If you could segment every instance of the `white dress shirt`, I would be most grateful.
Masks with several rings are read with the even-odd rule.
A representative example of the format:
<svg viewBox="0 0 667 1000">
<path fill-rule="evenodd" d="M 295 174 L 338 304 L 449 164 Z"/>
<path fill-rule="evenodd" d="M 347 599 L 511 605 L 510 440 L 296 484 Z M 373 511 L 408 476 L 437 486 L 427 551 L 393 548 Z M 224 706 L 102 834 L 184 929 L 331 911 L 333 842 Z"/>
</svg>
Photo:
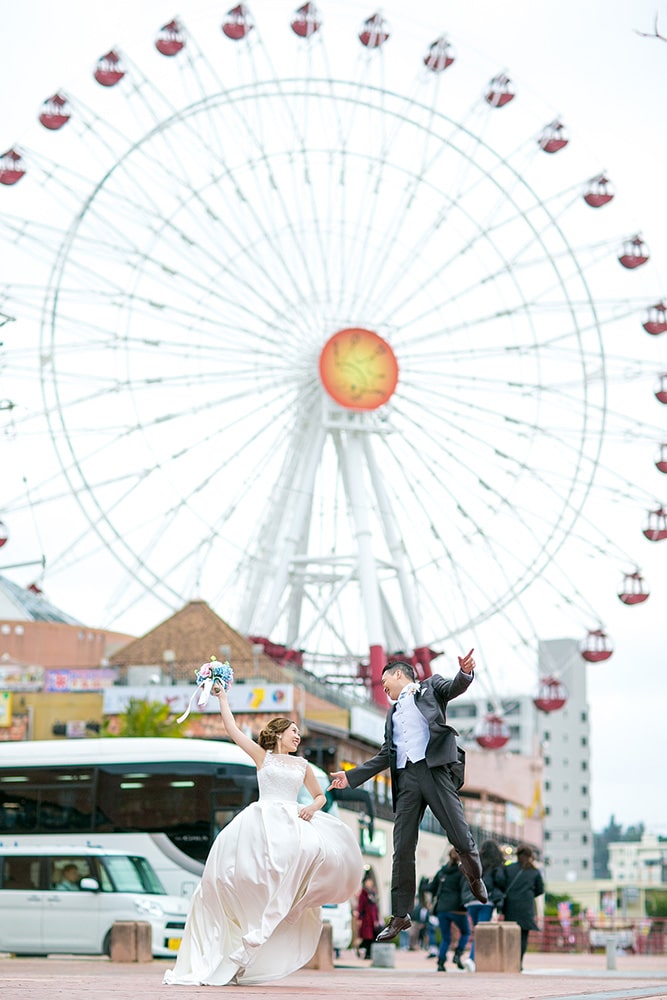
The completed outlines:
<svg viewBox="0 0 667 1000">
<path fill-rule="evenodd" d="M 393 716 L 393 742 L 396 748 L 397 756 L 397 768 L 404 768 L 408 761 L 414 763 L 426 758 L 426 750 L 430 736 L 428 724 L 415 702 L 415 693 L 419 690 L 418 685 L 411 684 L 406 686 L 399 696 Z"/>
</svg>

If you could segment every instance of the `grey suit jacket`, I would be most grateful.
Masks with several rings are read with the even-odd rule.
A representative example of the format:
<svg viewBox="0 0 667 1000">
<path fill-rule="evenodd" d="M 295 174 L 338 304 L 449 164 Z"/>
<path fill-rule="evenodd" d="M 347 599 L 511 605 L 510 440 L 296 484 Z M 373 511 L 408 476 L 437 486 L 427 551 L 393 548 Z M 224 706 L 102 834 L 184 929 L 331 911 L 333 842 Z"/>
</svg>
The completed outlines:
<svg viewBox="0 0 667 1000">
<path fill-rule="evenodd" d="M 457 731 L 446 723 L 446 706 L 448 701 L 467 691 L 474 675 L 460 671 L 453 679 L 447 680 L 439 675 L 434 675 L 420 683 L 420 690 L 415 697 L 415 702 L 428 722 L 430 735 L 426 751 L 426 763 L 429 768 L 448 766 L 457 790 L 463 783 L 463 773 L 466 753 L 456 743 Z M 396 705 L 392 705 L 387 714 L 385 722 L 384 742 L 378 752 L 368 760 L 345 773 L 350 787 L 356 788 L 371 777 L 389 768 L 391 773 L 393 806 L 395 811 L 397 796 L 396 750 L 393 741 L 393 716 Z"/>
</svg>

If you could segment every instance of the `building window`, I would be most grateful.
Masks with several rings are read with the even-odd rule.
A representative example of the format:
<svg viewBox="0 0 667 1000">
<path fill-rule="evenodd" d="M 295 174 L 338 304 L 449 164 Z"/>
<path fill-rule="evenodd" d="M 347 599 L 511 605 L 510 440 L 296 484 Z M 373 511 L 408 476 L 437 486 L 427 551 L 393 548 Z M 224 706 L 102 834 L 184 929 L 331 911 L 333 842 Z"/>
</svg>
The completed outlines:
<svg viewBox="0 0 667 1000">
<path fill-rule="evenodd" d="M 550 791 L 551 787 L 551 785 L 550 781 L 545 781 L 544 783 L 544 787 L 545 791 Z"/>
<path fill-rule="evenodd" d="M 454 705 L 456 706 L 448 705 L 447 710 L 447 715 L 452 718 L 475 718 L 477 714 L 476 704 L 464 704 Z"/>
<path fill-rule="evenodd" d="M 582 837 L 582 842 L 583 844 L 587 844 L 589 839 L 587 834 L 583 834 Z"/>
<path fill-rule="evenodd" d="M 583 746 L 587 746 L 588 744 L 587 738 L 586 736 L 582 736 L 581 739 L 581 745 Z"/>
<path fill-rule="evenodd" d="M 583 869 L 587 869 L 589 867 L 589 863 L 587 859 L 583 859 L 582 862 L 582 867 Z"/>
<path fill-rule="evenodd" d="M 588 764 L 585 760 L 581 762 L 581 769 L 582 771 L 586 771 L 588 768 Z"/>
<path fill-rule="evenodd" d="M 587 721 L 587 713 L 588 712 L 584 711 L 581 714 L 581 722 L 586 723 Z"/>
<path fill-rule="evenodd" d="M 545 741 L 549 741 L 550 739 L 550 735 L 549 731 L 545 731 L 543 735 L 543 740 Z"/>
<path fill-rule="evenodd" d="M 547 815 L 547 816 L 551 814 L 551 809 L 549 805 L 546 805 L 545 808 L 545 815 Z"/>
<path fill-rule="evenodd" d="M 544 840 L 546 841 L 550 839 L 551 839 L 551 835 L 550 831 L 546 831 L 545 829 L 544 834 Z"/>
<path fill-rule="evenodd" d="M 583 820 L 587 820 L 588 818 L 588 811 L 586 810 L 582 810 L 581 813 L 581 819 Z"/>
<path fill-rule="evenodd" d="M 582 785 L 581 788 L 581 794 L 583 795 L 587 795 L 588 793 L 588 786 L 586 785 Z"/>
<path fill-rule="evenodd" d="M 546 756 L 544 758 L 544 764 L 545 766 L 549 766 L 551 762 L 550 759 L 550 757 Z"/>
</svg>

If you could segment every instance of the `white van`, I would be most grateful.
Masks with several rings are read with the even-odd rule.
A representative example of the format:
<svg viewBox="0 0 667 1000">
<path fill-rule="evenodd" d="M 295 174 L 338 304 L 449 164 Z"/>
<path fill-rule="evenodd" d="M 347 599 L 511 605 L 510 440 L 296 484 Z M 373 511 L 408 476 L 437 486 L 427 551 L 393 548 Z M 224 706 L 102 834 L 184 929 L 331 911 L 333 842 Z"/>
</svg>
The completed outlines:
<svg viewBox="0 0 667 1000">
<path fill-rule="evenodd" d="M 352 908 L 349 901 L 337 904 L 326 904 L 321 907 L 321 918 L 332 925 L 332 945 L 337 958 L 341 951 L 349 949 L 352 944 Z"/>
<path fill-rule="evenodd" d="M 116 851 L 90 847 L 35 847 L 25 848 L 0 846 L 0 950 L 18 955 L 77 954 L 110 954 L 111 930 L 115 921 L 148 921 L 152 927 L 152 948 L 154 957 L 173 957 L 181 942 L 188 908 L 188 900 L 166 894 L 153 868 L 145 858 Z"/>
</svg>

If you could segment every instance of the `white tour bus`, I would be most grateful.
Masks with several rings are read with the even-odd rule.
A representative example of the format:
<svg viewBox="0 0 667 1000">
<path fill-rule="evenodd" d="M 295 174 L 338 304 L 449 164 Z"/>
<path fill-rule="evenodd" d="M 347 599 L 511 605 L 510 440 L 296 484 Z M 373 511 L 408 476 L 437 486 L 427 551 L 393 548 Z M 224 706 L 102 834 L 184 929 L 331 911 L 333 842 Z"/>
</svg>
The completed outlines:
<svg viewBox="0 0 667 1000">
<path fill-rule="evenodd" d="M 59 741 L 0 742 L 0 845 L 22 847 L 60 845 L 78 845 L 113 849 L 148 858 L 169 895 L 190 896 L 198 881 L 215 835 L 244 807 L 258 797 L 256 770 L 249 756 L 233 743 L 185 738 L 102 738 Z M 330 779 L 323 770 L 313 767 L 327 798 L 326 810 L 336 810 L 336 805 L 326 789 Z M 304 802 L 311 798 L 303 789 Z"/>
</svg>

